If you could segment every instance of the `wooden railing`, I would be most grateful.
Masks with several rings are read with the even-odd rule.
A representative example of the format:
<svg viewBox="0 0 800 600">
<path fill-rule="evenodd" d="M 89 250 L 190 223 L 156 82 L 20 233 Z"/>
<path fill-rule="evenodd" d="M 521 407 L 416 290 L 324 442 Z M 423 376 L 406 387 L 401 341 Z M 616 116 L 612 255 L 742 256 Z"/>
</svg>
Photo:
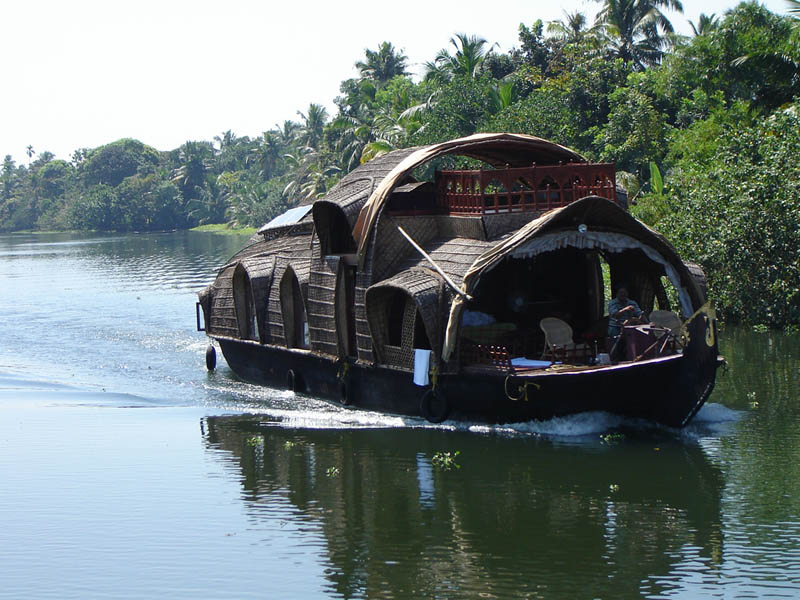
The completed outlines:
<svg viewBox="0 0 800 600">
<path fill-rule="evenodd" d="M 488 170 L 438 171 L 436 177 L 436 211 L 454 214 L 479 214 L 527 211 L 545 211 L 565 206 L 578 199 L 591 195 L 601 196 L 616 202 L 616 186 L 614 163 L 571 163 L 564 165 L 537 166 Z"/>
<path fill-rule="evenodd" d="M 461 346 L 460 359 L 461 364 L 467 366 L 478 366 L 496 368 L 506 371 L 511 371 L 511 366 L 510 360 L 511 356 L 510 350 L 507 346 L 501 345 L 477 344 L 465 339 Z"/>
</svg>

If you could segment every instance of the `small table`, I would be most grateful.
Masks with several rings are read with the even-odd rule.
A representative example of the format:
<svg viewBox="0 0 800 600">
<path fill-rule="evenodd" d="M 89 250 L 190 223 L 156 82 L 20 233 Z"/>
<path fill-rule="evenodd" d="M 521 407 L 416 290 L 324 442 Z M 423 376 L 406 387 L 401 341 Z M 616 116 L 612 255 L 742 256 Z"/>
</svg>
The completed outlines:
<svg viewBox="0 0 800 600">
<path fill-rule="evenodd" d="M 658 356 L 659 352 L 659 346 L 658 342 L 660 338 L 659 334 L 663 335 L 664 329 L 645 324 L 645 325 L 624 326 L 622 329 L 622 335 L 625 346 L 626 360 L 632 361 L 638 358 L 640 359 L 654 358 Z"/>
</svg>

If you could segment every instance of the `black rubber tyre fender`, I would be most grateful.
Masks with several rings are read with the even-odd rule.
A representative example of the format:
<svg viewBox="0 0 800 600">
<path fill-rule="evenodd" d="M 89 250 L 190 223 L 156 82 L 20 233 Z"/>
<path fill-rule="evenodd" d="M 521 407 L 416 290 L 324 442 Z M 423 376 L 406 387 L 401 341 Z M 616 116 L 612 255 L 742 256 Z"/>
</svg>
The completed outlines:
<svg viewBox="0 0 800 600">
<path fill-rule="evenodd" d="M 447 418 L 450 409 L 448 400 L 440 389 L 429 388 L 422 396 L 420 402 L 420 413 L 425 419 L 432 423 L 441 423 Z"/>
<path fill-rule="evenodd" d="M 293 392 L 297 392 L 298 382 L 297 375 L 293 369 L 289 369 L 287 372 L 286 381 L 287 389 Z"/>
<path fill-rule="evenodd" d="M 205 357 L 207 369 L 210 371 L 214 370 L 216 366 L 216 351 L 213 345 L 209 345 L 206 350 Z"/>
<path fill-rule="evenodd" d="M 346 380 L 339 380 L 339 399 L 341 404 L 345 406 L 351 404 L 352 400 L 350 396 L 350 387 Z"/>
</svg>

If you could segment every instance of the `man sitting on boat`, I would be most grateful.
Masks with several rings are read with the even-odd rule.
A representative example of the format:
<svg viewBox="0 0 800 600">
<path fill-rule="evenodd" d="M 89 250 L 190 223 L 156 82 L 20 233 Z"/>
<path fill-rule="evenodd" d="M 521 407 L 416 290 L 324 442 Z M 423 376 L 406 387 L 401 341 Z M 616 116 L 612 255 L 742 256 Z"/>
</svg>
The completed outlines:
<svg viewBox="0 0 800 600">
<path fill-rule="evenodd" d="M 643 317 L 644 313 L 637 303 L 628 296 L 628 291 L 626 286 L 622 285 L 617 289 L 616 296 L 609 302 L 608 309 L 609 316 L 608 329 L 608 335 L 610 339 L 610 353 L 614 355 L 618 355 L 621 348 L 619 348 L 620 334 L 623 326 L 647 322 Z"/>
</svg>

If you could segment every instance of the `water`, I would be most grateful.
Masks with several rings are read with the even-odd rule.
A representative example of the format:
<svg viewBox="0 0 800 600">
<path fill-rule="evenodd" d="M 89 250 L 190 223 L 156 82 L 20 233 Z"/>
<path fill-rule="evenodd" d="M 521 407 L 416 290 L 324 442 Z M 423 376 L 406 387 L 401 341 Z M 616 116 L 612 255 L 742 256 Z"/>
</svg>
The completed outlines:
<svg viewBox="0 0 800 600">
<path fill-rule="evenodd" d="M 195 331 L 194 296 L 245 238 L 196 233 L 118 236 L 0 235 L 0 598 L 632 598 L 797 598 L 800 589 L 800 338 L 727 327 L 721 343 L 730 365 L 708 404 L 686 430 L 669 430 L 598 413 L 539 423 L 492 427 L 475 424 L 431 426 L 420 420 L 342 409 L 322 402 L 240 382 L 223 363 L 210 375 L 204 368 L 205 336 Z M 448 470 L 435 463 L 448 452 L 454 464 Z"/>
</svg>

